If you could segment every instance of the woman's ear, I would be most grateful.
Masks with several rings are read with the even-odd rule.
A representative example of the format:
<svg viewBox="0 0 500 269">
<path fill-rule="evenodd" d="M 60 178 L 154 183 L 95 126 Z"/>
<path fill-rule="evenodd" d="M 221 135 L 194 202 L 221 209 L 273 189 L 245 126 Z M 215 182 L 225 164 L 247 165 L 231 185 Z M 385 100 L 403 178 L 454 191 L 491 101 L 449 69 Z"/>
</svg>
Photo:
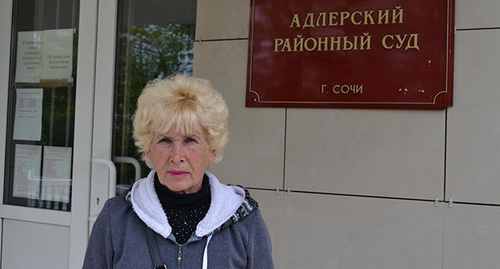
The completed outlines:
<svg viewBox="0 0 500 269">
<path fill-rule="evenodd" d="M 215 149 L 211 149 L 210 152 L 209 160 L 211 163 L 215 161 L 217 154 L 217 153 Z"/>
</svg>

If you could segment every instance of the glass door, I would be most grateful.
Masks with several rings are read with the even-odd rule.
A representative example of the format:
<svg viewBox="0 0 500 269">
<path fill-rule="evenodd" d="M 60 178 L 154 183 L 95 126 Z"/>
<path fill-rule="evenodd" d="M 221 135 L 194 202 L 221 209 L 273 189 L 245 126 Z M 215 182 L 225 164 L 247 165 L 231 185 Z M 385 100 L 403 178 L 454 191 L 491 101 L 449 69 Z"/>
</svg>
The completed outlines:
<svg viewBox="0 0 500 269">
<path fill-rule="evenodd" d="M 137 99 L 147 82 L 156 79 L 160 79 L 175 74 L 192 75 L 197 0 L 182 1 L 122 0 L 101 2 L 100 11 L 107 16 L 99 17 L 96 76 L 96 97 L 95 108 L 92 183 L 91 200 L 91 222 L 95 218 L 102 208 L 104 201 L 111 196 L 124 194 L 136 180 L 147 175 L 149 169 L 140 158 L 133 142 L 132 118 L 135 111 Z M 115 178 L 106 180 L 110 175 Z"/>
<path fill-rule="evenodd" d="M 6 162 L 4 204 L 15 205 L 64 211 L 71 211 L 71 176 L 74 139 L 75 103 L 77 72 L 78 11 L 79 1 L 15 1 L 12 54 L 9 90 L 6 155 Z"/>
<path fill-rule="evenodd" d="M 114 102 L 113 159 L 117 167 L 117 195 L 123 194 L 136 179 L 147 175 L 148 169 L 141 160 L 133 143 L 132 130 L 132 116 L 136 108 L 136 101 L 146 83 L 151 80 L 179 73 L 191 76 L 193 68 L 193 48 L 195 33 L 196 7 L 196 1 L 140 1 L 124 0 L 118 2 L 117 49 Z"/>
<path fill-rule="evenodd" d="M 98 4 L 97 0 L 11 0 L 0 2 L 1 17 L 0 32 L 2 36 L 0 50 L 1 98 L 2 102 L 0 116 L 2 145 L 0 149 L 1 159 L 0 170 L 3 176 L 0 211 L 2 230 L 2 249 L 1 268 L 31 267 L 34 263 L 39 268 L 80 268 L 87 242 L 88 230 L 92 136 Z"/>
<path fill-rule="evenodd" d="M 179 73 L 190 75 L 193 69 L 193 50 L 197 0 L 176 1 L 134 0 L 9 0 L 0 2 L 0 33 L 4 38 L 0 39 L 0 104 L 0 123 L 2 143 L 0 147 L 0 171 L 5 177 L 2 185 L 0 210 L 2 237 L 2 268 L 30 267 L 34 264 L 41 268 L 81 268 L 89 234 L 93 222 L 108 198 L 123 194 L 137 179 L 146 175 L 149 170 L 137 154 L 132 137 L 131 121 L 139 94 L 148 81 Z"/>
</svg>

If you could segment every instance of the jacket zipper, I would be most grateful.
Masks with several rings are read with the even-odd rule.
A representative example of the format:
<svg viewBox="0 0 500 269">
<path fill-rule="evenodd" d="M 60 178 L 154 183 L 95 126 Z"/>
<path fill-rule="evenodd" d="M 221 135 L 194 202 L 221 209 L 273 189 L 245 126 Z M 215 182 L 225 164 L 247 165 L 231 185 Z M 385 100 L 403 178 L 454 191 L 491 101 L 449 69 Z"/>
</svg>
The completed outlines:
<svg viewBox="0 0 500 269">
<path fill-rule="evenodd" d="M 181 244 L 179 245 L 178 246 L 178 253 L 177 262 L 178 268 L 181 268 L 182 260 L 182 249 L 183 245 Z"/>
</svg>

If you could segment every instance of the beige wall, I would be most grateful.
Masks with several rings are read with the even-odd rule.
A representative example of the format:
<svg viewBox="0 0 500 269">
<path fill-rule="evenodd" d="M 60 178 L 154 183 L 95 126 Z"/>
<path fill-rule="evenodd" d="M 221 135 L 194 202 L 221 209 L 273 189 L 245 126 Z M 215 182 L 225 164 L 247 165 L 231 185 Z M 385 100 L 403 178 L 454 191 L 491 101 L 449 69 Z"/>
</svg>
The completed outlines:
<svg viewBox="0 0 500 269">
<path fill-rule="evenodd" d="M 273 240 L 276 268 L 332 268 L 351 269 L 370 268 L 391 269 L 410 268 L 461 269 L 498 268 L 500 264 L 500 59 L 500 0 L 456 0 L 456 28 L 454 106 L 442 111 L 245 108 L 249 12 L 250 0 L 198 0 L 198 11 L 194 75 L 209 79 L 224 95 L 229 105 L 231 139 L 222 162 L 211 169 L 224 182 L 248 186 L 259 202 Z"/>
</svg>

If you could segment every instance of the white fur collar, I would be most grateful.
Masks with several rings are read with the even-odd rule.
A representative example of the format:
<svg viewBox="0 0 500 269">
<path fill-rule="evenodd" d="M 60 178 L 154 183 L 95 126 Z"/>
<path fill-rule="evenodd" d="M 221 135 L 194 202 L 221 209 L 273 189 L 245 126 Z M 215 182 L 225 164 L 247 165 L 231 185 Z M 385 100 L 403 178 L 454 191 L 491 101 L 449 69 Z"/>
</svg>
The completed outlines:
<svg viewBox="0 0 500 269">
<path fill-rule="evenodd" d="M 204 219 L 199 222 L 195 232 L 196 236 L 201 237 L 207 235 L 224 224 L 241 205 L 245 197 L 245 192 L 242 188 L 235 186 L 228 186 L 220 183 L 218 179 L 212 174 L 207 171 L 204 173 L 209 177 L 209 181 L 211 190 L 211 205 Z M 156 171 L 152 170 L 147 177 L 140 180 L 133 185 L 131 192 L 131 200 L 133 209 L 138 216 L 146 225 L 159 234 L 166 238 L 171 234 L 171 227 L 168 223 L 167 217 L 160 203 L 154 187 L 154 175 Z"/>
</svg>

